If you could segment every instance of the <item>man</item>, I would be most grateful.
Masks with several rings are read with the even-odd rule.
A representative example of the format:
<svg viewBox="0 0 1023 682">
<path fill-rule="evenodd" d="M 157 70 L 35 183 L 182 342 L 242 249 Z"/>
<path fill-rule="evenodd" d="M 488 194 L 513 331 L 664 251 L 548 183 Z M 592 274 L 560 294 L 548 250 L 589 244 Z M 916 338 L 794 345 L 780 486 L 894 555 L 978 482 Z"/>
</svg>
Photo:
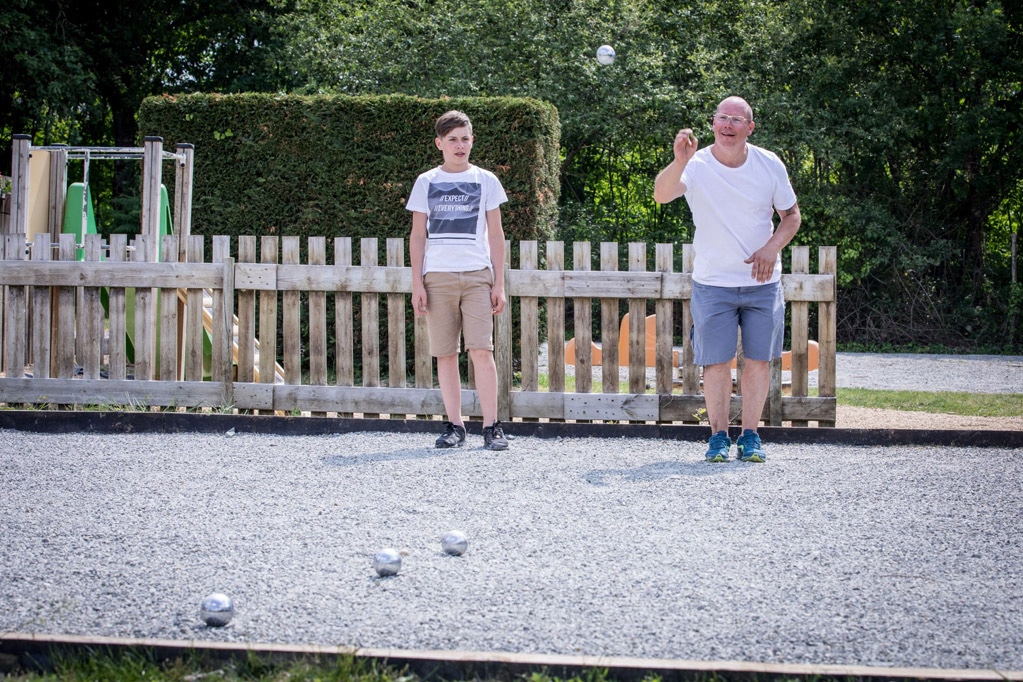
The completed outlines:
<svg viewBox="0 0 1023 682">
<path fill-rule="evenodd" d="M 739 460 L 762 463 L 767 459 L 757 429 L 769 389 L 771 359 L 781 357 L 784 332 L 784 300 L 780 282 L 781 270 L 780 252 L 794 237 L 802 223 L 797 201 L 783 163 L 774 153 L 747 142 L 755 127 L 752 109 L 744 99 L 732 95 L 720 103 L 713 118 L 714 144 L 701 150 L 691 128 L 681 129 L 673 140 L 674 160 L 657 175 L 653 199 L 664 204 L 684 195 L 692 211 L 695 228 L 692 308 L 694 361 L 702 366 L 706 408 L 712 432 L 706 457 L 709 462 L 727 462 L 732 443 L 727 431 L 732 387 L 731 362 L 735 358 L 737 334 L 741 328 L 745 365 L 742 377 L 742 432 L 736 442 Z M 774 212 L 781 218 L 775 229 Z"/>
</svg>

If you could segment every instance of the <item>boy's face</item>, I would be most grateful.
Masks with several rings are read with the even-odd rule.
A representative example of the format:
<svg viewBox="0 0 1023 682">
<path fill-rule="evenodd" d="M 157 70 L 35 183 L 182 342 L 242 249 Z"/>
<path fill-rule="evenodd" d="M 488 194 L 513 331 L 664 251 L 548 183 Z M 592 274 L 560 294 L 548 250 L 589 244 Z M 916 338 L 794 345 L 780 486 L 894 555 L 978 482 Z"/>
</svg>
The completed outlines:
<svg viewBox="0 0 1023 682">
<path fill-rule="evenodd" d="M 442 152 L 444 161 L 442 166 L 444 170 L 451 171 L 466 170 L 469 165 L 469 157 L 474 138 L 469 127 L 465 126 L 450 130 L 442 137 L 435 138 L 435 143 L 438 149 Z"/>
</svg>

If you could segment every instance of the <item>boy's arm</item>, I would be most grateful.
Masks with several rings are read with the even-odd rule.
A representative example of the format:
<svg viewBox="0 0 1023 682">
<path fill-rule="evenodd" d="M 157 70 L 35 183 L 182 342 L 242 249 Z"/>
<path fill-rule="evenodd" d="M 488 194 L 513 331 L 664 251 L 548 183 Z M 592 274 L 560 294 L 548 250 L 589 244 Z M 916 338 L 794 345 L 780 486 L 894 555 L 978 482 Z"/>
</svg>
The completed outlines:
<svg viewBox="0 0 1023 682">
<path fill-rule="evenodd" d="M 423 270 L 427 238 L 427 214 L 417 211 L 412 211 L 412 227 L 409 240 L 410 259 L 412 274 L 412 305 L 415 316 L 424 315 L 427 309 L 427 297 L 423 279 Z"/>
<path fill-rule="evenodd" d="M 494 314 L 500 314 L 506 306 L 506 299 L 504 287 L 505 240 L 500 209 L 499 207 L 487 211 L 486 215 L 489 246 L 494 277 L 494 283 L 491 294 L 492 309 Z"/>
</svg>

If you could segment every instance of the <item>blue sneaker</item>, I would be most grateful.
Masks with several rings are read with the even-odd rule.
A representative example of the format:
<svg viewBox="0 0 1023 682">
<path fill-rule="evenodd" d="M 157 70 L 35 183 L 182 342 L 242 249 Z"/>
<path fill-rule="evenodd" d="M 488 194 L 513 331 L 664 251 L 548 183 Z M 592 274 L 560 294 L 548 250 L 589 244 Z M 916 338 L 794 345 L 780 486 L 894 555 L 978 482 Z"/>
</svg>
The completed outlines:
<svg viewBox="0 0 1023 682">
<path fill-rule="evenodd" d="M 739 437 L 736 442 L 737 448 L 737 455 L 740 460 L 746 462 L 762 463 L 766 461 L 766 453 L 763 449 L 761 440 L 758 434 L 752 430 L 746 429 Z"/>
<path fill-rule="evenodd" d="M 732 442 L 726 431 L 719 431 L 711 436 L 708 442 L 708 449 L 706 453 L 706 460 L 709 462 L 724 462 L 728 460 L 730 450 Z"/>
</svg>

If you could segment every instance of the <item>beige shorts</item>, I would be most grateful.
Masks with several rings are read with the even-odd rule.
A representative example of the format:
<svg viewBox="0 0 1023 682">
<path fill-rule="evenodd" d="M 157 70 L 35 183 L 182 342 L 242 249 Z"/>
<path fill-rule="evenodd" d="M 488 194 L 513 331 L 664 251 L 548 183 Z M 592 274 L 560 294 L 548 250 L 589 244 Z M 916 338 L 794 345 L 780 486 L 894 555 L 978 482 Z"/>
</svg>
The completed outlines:
<svg viewBox="0 0 1023 682">
<path fill-rule="evenodd" d="M 435 357 L 454 355 L 460 351 L 459 338 L 461 333 L 466 350 L 482 349 L 493 350 L 493 309 L 491 299 L 493 283 L 493 272 L 488 268 L 469 272 L 429 272 L 424 275 L 424 284 L 427 294 L 427 322 L 431 355 Z"/>
</svg>

